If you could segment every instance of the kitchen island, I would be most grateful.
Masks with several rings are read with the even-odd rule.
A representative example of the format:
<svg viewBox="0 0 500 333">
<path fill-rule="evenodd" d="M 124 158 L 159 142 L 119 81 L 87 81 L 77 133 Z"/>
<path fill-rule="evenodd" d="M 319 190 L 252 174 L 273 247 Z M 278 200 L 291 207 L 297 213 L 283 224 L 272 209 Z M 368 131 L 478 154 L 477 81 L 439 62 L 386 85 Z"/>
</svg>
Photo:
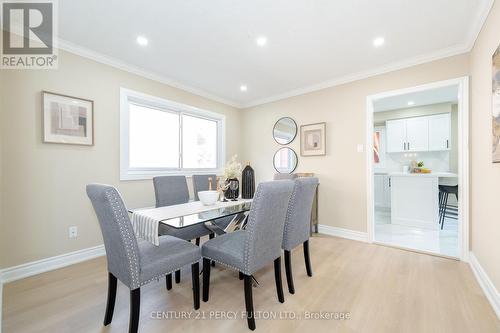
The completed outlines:
<svg viewBox="0 0 500 333">
<path fill-rule="evenodd" d="M 443 178 L 449 179 L 458 177 L 456 173 L 442 172 L 438 172 L 426 174 L 395 172 L 389 174 L 391 187 L 391 223 L 396 224 L 435 230 L 439 228 L 439 202 L 438 198 L 439 190 L 439 181 Z"/>
</svg>

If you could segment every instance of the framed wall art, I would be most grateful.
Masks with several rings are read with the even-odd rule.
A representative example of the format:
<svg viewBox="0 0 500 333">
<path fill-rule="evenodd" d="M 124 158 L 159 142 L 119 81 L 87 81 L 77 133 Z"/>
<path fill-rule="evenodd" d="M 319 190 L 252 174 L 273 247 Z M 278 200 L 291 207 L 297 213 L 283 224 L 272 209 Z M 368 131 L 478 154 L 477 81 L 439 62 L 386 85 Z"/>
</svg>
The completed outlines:
<svg viewBox="0 0 500 333">
<path fill-rule="evenodd" d="M 93 101 L 80 98 L 43 91 L 42 96 L 43 142 L 48 143 L 72 144 L 79 145 L 94 145 L 93 120 Z"/>
<path fill-rule="evenodd" d="M 326 122 L 321 123 L 302 125 L 300 128 L 300 150 L 301 156 L 319 156 L 326 155 Z"/>
</svg>

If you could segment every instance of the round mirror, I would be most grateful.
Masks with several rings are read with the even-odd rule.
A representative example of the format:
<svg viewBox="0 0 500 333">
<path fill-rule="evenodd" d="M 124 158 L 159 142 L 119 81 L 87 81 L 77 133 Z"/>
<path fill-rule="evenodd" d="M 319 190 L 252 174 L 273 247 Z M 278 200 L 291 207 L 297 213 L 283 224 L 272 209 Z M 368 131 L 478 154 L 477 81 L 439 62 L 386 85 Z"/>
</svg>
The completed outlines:
<svg viewBox="0 0 500 333">
<path fill-rule="evenodd" d="M 289 117 L 283 117 L 278 120 L 275 124 L 273 130 L 273 136 L 276 142 L 282 145 L 288 144 L 292 142 L 296 136 L 297 132 L 297 125 L 293 119 Z"/>
<path fill-rule="evenodd" d="M 297 155 L 294 150 L 288 147 L 283 147 L 278 150 L 274 155 L 273 162 L 275 170 L 279 173 L 284 173 L 288 174 L 293 172 L 297 168 L 298 159 Z"/>
</svg>

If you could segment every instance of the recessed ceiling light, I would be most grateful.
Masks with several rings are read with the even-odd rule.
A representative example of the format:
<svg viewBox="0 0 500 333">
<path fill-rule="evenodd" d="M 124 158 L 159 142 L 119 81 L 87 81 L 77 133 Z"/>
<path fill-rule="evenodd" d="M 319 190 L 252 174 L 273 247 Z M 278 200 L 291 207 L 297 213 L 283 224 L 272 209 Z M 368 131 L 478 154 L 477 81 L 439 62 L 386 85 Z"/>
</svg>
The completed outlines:
<svg viewBox="0 0 500 333">
<path fill-rule="evenodd" d="M 139 45 L 144 46 L 148 45 L 148 39 L 143 36 L 138 36 L 136 40 Z"/>
<path fill-rule="evenodd" d="M 267 38 L 265 36 L 261 36 L 256 39 L 256 41 L 257 45 L 261 47 L 265 46 L 267 43 Z"/>
<path fill-rule="evenodd" d="M 373 44 L 375 47 L 379 47 L 383 45 L 385 43 L 385 39 L 382 37 L 378 37 L 373 40 Z"/>
<path fill-rule="evenodd" d="M 416 103 L 414 101 L 410 101 L 406 104 L 408 104 L 408 106 L 412 106 Z"/>
<path fill-rule="evenodd" d="M 243 92 L 247 91 L 247 86 L 245 85 L 241 85 L 240 88 L 241 91 Z"/>
</svg>

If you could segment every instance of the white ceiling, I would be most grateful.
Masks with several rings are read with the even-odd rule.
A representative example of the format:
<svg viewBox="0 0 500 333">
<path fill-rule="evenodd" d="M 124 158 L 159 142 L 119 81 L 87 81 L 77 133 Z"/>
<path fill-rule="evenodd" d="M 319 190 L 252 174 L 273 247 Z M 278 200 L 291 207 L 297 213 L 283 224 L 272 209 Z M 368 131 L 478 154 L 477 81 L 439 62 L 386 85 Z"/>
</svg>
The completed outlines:
<svg viewBox="0 0 500 333">
<path fill-rule="evenodd" d="M 322 88 L 387 71 L 469 51 L 494 0 L 348 0 L 262 0 L 242 1 L 220 0 L 179 0 L 157 1 L 117 0 L 59 0 L 59 31 L 61 48 L 111 64 L 235 106 L 250 106 Z M 379 48 L 373 47 L 372 40 L 382 35 L 387 43 Z M 137 35 L 148 37 L 149 45 L 143 48 L 136 43 Z M 258 47 L 254 39 L 262 35 L 268 38 L 266 47 Z M 242 84 L 249 88 L 246 92 L 239 91 Z"/>
<path fill-rule="evenodd" d="M 379 112 L 384 111 L 401 109 L 448 102 L 454 102 L 458 101 L 458 85 L 453 85 L 444 87 L 405 94 L 379 99 L 374 102 L 374 112 Z M 414 104 L 408 106 L 408 102 L 413 102 Z"/>
</svg>

